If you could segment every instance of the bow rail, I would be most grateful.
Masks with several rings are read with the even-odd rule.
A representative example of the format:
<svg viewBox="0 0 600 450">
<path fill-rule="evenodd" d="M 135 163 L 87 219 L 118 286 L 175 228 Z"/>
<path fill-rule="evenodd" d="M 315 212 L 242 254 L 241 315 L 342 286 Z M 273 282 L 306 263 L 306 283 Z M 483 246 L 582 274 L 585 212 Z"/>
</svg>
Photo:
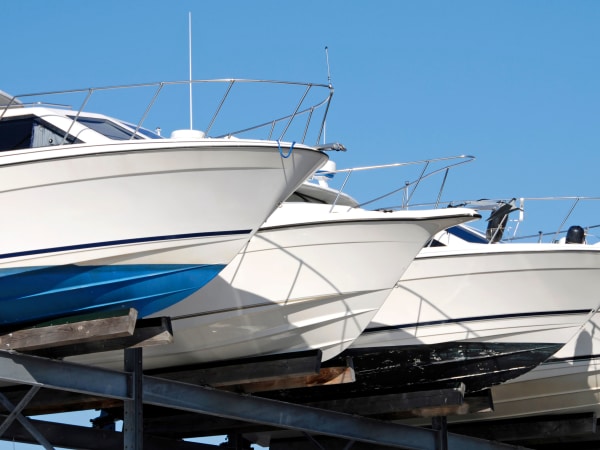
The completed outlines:
<svg viewBox="0 0 600 450">
<path fill-rule="evenodd" d="M 0 91 L 0 120 L 4 119 L 9 109 L 39 106 L 72 110 L 75 122 L 84 111 L 104 114 L 133 123 L 136 132 L 144 128 L 154 128 L 147 123 L 155 123 L 158 130 L 167 129 L 175 130 L 179 128 L 176 124 L 183 123 L 180 117 L 186 109 L 187 93 L 183 88 L 190 86 L 203 91 L 194 95 L 194 108 L 203 110 L 206 125 L 202 131 L 207 137 L 211 132 L 214 137 L 242 137 L 275 140 L 287 139 L 316 146 L 324 136 L 325 122 L 334 91 L 332 85 L 304 82 L 269 80 L 225 78 L 176 81 L 166 81 L 31 93 L 12 96 Z M 96 100 L 103 93 L 109 100 Z M 273 91 L 261 92 L 264 87 L 271 87 Z M 314 143 L 306 142 L 311 135 L 314 139 Z M 94 100 L 94 109 L 90 107 Z"/>
</svg>

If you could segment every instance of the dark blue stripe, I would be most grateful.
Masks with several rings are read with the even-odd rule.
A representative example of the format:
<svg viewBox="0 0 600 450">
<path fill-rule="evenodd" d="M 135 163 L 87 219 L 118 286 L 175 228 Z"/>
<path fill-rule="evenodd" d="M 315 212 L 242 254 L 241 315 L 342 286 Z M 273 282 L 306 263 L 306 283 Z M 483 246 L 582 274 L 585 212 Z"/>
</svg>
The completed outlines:
<svg viewBox="0 0 600 450">
<path fill-rule="evenodd" d="M 489 241 L 466 229 L 462 227 L 458 226 L 454 226 L 447 229 L 448 233 L 456 236 L 463 240 L 468 242 L 475 243 L 489 244 Z"/>
<path fill-rule="evenodd" d="M 594 359 L 600 358 L 600 355 L 596 354 L 591 354 L 593 355 L 581 355 L 566 357 L 552 357 L 545 361 L 545 364 L 550 363 L 567 362 L 586 361 L 590 361 Z"/>
<path fill-rule="evenodd" d="M 77 250 L 130 244 L 134 243 L 153 242 L 177 239 L 182 239 L 202 237 L 238 235 L 249 234 L 252 230 L 231 230 L 229 231 L 208 232 L 158 236 L 146 237 L 140 238 L 119 240 L 91 243 L 42 249 L 29 250 L 25 251 L 0 254 L 0 259 L 49 253 Z"/>
<path fill-rule="evenodd" d="M 542 316 L 570 315 L 573 314 L 589 314 L 592 310 L 581 309 L 583 310 L 546 311 L 537 312 L 509 314 L 482 316 L 441 320 L 425 322 L 420 322 L 409 324 L 386 326 L 368 328 L 364 333 L 385 331 L 416 327 L 420 327 L 444 324 L 459 323 L 490 320 L 525 317 Z"/>
</svg>

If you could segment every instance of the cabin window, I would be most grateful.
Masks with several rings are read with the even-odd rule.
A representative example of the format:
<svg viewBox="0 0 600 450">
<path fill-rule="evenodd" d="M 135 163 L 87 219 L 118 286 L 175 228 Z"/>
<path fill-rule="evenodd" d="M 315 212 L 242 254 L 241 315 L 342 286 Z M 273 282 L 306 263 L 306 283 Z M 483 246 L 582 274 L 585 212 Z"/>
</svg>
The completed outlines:
<svg viewBox="0 0 600 450">
<path fill-rule="evenodd" d="M 296 202 L 317 203 L 324 204 L 328 203 L 325 200 L 316 198 L 316 197 L 304 194 L 297 191 L 296 191 L 290 195 L 285 201 L 288 202 Z"/>
<path fill-rule="evenodd" d="M 120 140 L 141 139 L 141 137 L 109 120 L 98 118 L 69 116 L 74 120 L 91 129 L 113 140 Z"/>
<path fill-rule="evenodd" d="M 59 145 L 63 143 L 64 133 L 34 115 L 15 119 L 3 119 L 0 123 L 0 151 L 23 149 Z M 72 143 L 76 140 L 70 136 L 64 143 Z"/>
</svg>

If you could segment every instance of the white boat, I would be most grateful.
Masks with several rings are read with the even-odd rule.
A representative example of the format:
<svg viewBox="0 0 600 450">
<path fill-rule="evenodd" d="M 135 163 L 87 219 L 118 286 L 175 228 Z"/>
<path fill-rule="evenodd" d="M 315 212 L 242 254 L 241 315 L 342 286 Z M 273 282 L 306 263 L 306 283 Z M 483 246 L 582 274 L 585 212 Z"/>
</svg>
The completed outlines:
<svg viewBox="0 0 600 450">
<path fill-rule="evenodd" d="M 600 414 L 600 313 L 596 307 L 594 314 L 560 350 L 537 367 L 519 377 L 492 388 L 493 411 L 449 417 L 449 421 L 458 422 L 522 418 L 535 416 L 564 415 L 583 413 L 591 413 Z M 592 234 L 595 227 L 585 227 L 587 246 L 598 251 L 600 244 L 597 237 Z M 566 287 L 573 291 L 572 299 L 576 300 L 579 287 L 576 279 L 566 280 Z M 572 198 L 575 202 L 581 200 L 598 200 L 598 198 Z"/>
<path fill-rule="evenodd" d="M 175 342 L 167 346 L 147 347 L 144 351 L 144 367 L 148 370 L 264 355 L 282 354 L 313 349 L 321 349 L 323 362 L 343 351 L 366 327 L 406 268 L 425 243 L 441 229 L 481 217 L 473 209 L 465 208 L 385 212 L 361 209 L 352 198 L 312 183 L 306 183 L 271 215 L 244 249 L 215 279 L 193 295 L 158 314 L 171 317 Z M 123 362 L 119 352 L 78 356 L 75 361 L 106 366 L 118 366 Z"/>
<path fill-rule="evenodd" d="M 352 410 L 352 397 L 368 398 L 371 405 L 381 404 L 385 409 L 395 401 L 386 402 L 386 395 L 454 386 L 463 381 L 468 397 L 480 395 L 478 388 L 490 387 L 493 410 L 467 413 L 474 398 L 466 398 L 460 413 L 447 416 L 448 423 L 479 422 L 492 428 L 494 420 L 539 417 L 540 421 L 557 414 L 600 413 L 600 295 L 597 288 L 600 260 L 600 243 L 593 243 L 587 226 L 583 241 L 580 227 L 569 228 L 576 239 L 568 239 L 561 230 L 546 234 L 533 234 L 527 237 L 536 239 L 550 235 L 554 243 L 517 243 L 473 244 L 463 240 L 485 240 L 488 233 L 479 233 L 465 224 L 435 236 L 447 244 L 436 258 L 434 246 L 420 253 L 403 276 L 400 282 L 370 325 L 379 341 L 364 332 L 350 348 L 329 362 L 334 365 L 348 356 L 352 357 L 356 378 L 355 383 L 266 392 L 267 397 L 294 403 L 345 408 L 345 412 L 360 413 Z M 292 439 L 299 435 L 280 431 L 244 435 L 252 441 L 267 446 L 272 439 Z M 482 259 L 481 265 L 473 263 L 478 251 L 467 252 L 462 260 L 458 251 L 471 245 L 487 249 L 490 255 Z M 431 426 L 431 416 L 389 420 L 415 426 Z M 549 359 L 541 362 L 532 349 L 538 348 L 543 358 L 549 358 L 544 349 L 553 347 L 556 342 L 559 348 Z M 504 266 L 499 261 L 504 251 L 513 266 Z M 417 292 L 422 294 L 419 311 L 414 298 Z M 409 279 L 412 284 L 405 289 L 397 287 Z M 409 417 L 411 411 L 400 411 L 396 416 Z M 446 274 L 450 280 L 436 281 L 441 274 Z M 529 277 L 513 278 L 515 273 L 526 273 Z M 458 433 L 469 434 L 468 423 Z M 416 293 L 407 297 L 405 293 L 408 288 Z M 488 275 L 488 283 L 478 285 Z M 566 300 L 561 303 L 558 294 L 562 294 Z M 503 279 L 495 283 L 494 274 Z M 519 241 L 509 236 L 507 242 Z M 470 277 L 460 272 L 474 272 Z M 508 304 L 513 309 L 501 309 Z M 531 359 L 539 361 L 533 367 Z M 451 308 L 457 302 L 457 311 Z M 394 298 L 394 305 L 387 304 Z"/>
<path fill-rule="evenodd" d="M 138 310 L 138 317 L 145 317 L 185 298 L 208 282 L 233 259 L 274 209 L 328 158 L 314 146 L 277 139 L 236 138 L 234 133 L 214 138 L 193 130 L 174 131 L 171 138 L 164 138 L 141 127 L 158 95 L 168 83 L 145 85 L 153 90 L 154 96 L 136 125 L 109 116 L 83 111 L 92 93 L 117 91 L 120 99 L 125 87 L 85 89 L 82 107 L 73 109 L 41 102 L 50 95 L 63 99 L 63 92 L 17 96 L 0 95 L 0 194 L 2 250 L 0 254 L 0 327 L 9 328 L 69 315 L 133 307 Z M 302 116 L 295 102 L 284 124 Z M 328 104 L 331 97 L 330 87 L 323 85 L 327 92 L 324 104 Z M 216 80 L 228 87 L 236 80 Z M 171 104 L 166 117 L 171 115 L 176 104 Z M 81 94 L 77 89 L 65 94 Z M 173 83 L 169 86 L 180 86 L 186 83 Z"/>
<path fill-rule="evenodd" d="M 581 243 L 536 243 L 514 242 L 492 244 L 473 242 L 486 240 L 485 234 L 478 234 L 467 226 L 459 226 L 438 235 L 438 246 L 428 246 L 419 253 L 365 331 L 354 343 L 347 354 L 352 355 L 393 352 L 398 361 L 419 354 L 419 370 L 412 376 L 407 370 L 401 377 L 406 388 L 425 389 L 463 380 L 468 391 L 476 391 L 507 381 L 531 370 L 553 354 L 572 338 L 600 306 L 597 282 L 600 276 L 600 246 Z"/>
</svg>

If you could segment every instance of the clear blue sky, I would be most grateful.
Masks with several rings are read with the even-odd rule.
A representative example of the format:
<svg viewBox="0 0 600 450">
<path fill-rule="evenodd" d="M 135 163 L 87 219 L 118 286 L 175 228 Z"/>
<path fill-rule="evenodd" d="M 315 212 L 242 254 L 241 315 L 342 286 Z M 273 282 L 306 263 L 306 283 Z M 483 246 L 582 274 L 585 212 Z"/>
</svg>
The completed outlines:
<svg viewBox="0 0 600 450">
<path fill-rule="evenodd" d="M 305 0 L 301 2 L 264 1 L 148 0 L 107 0 L 100 2 L 23 0 L 1 2 L 3 47 L 0 89 L 14 94 L 29 92 L 188 78 L 188 13 L 192 12 L 194 78 L 233 77 L 328 82 L 324 47 L 328 47 L 332 81 L 335 93 L 327 124 L 328 141 L 342 141 L 349 150 L 335 157 L 338 168 L 387 163 L 461 154 L 475 155 L 476 161 L 461 168 L 458 177 L 451 178 L 444 199 L 571 195 L 600 196 L 597 172 L 600 160 L 600 2 L 594 0 L 392 1 Z M 376 196 L 366 187 L 357 197 Z M 0 444 L 0 449 L 26 447 Z M 591 215 L 587 224 L 600 222 Z"/>
</svg>

